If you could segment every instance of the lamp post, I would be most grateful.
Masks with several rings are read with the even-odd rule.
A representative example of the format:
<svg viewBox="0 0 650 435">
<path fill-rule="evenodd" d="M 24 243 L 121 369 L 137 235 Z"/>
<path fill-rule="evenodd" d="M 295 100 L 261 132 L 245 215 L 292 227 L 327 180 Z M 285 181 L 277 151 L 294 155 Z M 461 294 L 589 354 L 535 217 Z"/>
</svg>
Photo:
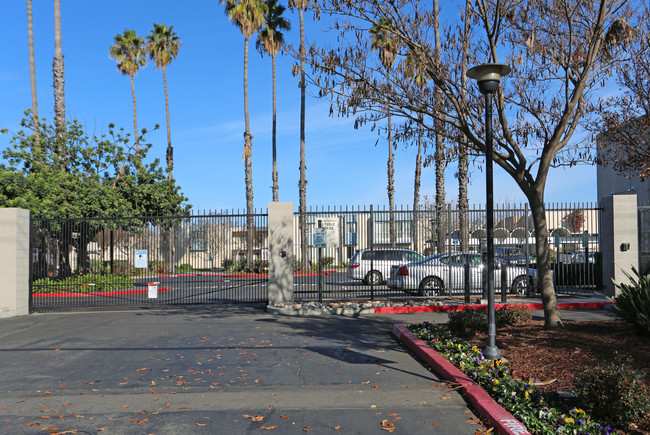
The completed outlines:
<svg viewBox="0 0 650 435">
<path fill-rule="evenodd" d="M 493 94 L 498 89 L 501 77 L 506 75 L 512 70 L 509 66 L 502 64 L 489 63 L 476 66 L 467 71 L 467 76 L 477 81 L 479 89 L 485 97 L 485 135 L 486 157 L 486 187 L 487 263 L 487 285 L 488 307 L 488 346 L 482 351 L 485 358 L 493 360 L 501 358 L 501 354 L 496 344 L 495 302 L 494 297 L 494 251 L 493 228 L 493 150 L 492 105 Z"/>
</svg>

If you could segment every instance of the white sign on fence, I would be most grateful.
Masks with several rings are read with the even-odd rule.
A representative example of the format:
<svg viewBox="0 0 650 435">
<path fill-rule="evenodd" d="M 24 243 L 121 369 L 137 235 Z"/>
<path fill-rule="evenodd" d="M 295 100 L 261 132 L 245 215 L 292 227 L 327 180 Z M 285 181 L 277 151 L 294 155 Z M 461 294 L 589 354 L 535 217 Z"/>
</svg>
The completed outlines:
<svg viewBox="0 0 650 435">
<path fill-rule="evenodd" d="M 136 250 L 135 253 L 135 268 L 147 268 L 148 266 L 148 255 L 147 250 Z"/>
<path fill-rule="evenodd" d="M 340 241 L 340 231 L 339 227 L 340 223 L 340 217 L 321 217 L 317 219 L 317 227 L 326 229 L 326 242 L 324 247 L 339 247 Z"/>
<path fill-rule="evenodd" d="M 148 285 L 148 298 L 157 298 L 158 294 L 158 282 L 149 282 Z"/>
<path fill-rule="evenodd" d="M 327 229 L 325 228 L 314 228 L 313 231 L 313 246 L 316 248 L 326 248 L 327 246 Z"/>
</svg>

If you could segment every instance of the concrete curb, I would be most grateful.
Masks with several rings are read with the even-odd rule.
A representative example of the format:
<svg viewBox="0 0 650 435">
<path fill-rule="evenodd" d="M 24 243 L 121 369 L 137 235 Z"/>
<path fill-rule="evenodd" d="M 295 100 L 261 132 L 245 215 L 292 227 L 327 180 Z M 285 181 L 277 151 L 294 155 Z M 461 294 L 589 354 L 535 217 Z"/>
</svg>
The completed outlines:
<svg viewBox="0 0 650 435">
<path fill-rule="evenodd" d="M 480 416 L 491 424 L 495 429 L 496 433 L 506 435 L 529 435 L 530 433 L 525 426 L 489 396 L 487 392 L 477 385 L 466 375 L 447 360 L 408 330 L 405 325 L 395 324 L 392 331 L 394 335 L 436 372 L 447 380 L 460 386 L 460 391 L 474 407 Z"/>
</svg>

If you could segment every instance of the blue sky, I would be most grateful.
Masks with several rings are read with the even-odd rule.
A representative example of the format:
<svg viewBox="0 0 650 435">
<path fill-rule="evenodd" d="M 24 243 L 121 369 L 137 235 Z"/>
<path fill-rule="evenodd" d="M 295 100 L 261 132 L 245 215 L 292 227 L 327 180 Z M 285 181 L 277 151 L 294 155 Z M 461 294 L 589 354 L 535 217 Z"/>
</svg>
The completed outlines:
<svg viewBox="0 0 650 435">
<path fill-rule="evenodd" d="M 115 34 L 132 28 L 144 39 L 157 22 L 172 26 L 183 42 L 178 59 L 167 68 L 175 178 L 195 209 L 243 209 L 245 205 L 244 167 L 242 160 L 244 121 L 243 98 L 243 36 L 225 15 L 217 0 L 185 2 L 161 0 L 112 0 L 108 2 L 62 0 L 62 34 L 65 69 L 67 118 L 77 118 L 91 132 L 107 131 L 110 122 L 133 132 L 132 103 L 129 78 L 120 74 L 107 52 Z M 370 129 L 354 130 L 352 118 L 330 118 L 328 101 L 307 96 L 306 137 L 307 191 L 308 206 L 387 205 L 386 161 L 388 153 L 386 141 Z M 31 107 L 27 34 L 26 1 L 10 1 L 3 5 L 0 32 L 5 43 L 0 77 L 0 127 L 16 131 L 24 110 Z M 271 59 L 256 52 L 252 38 L 249 53 L 249 103 L 253 141 L 253 175 L 255 207 L 265 208 L 271 199 Z M 287 56 L 278 56 L 277 68 L 278 80 L 278 164 L 281 201 L 293 201 L 298 207 L 300 94 L 297 79 L 291 75 L 293 60 Z M 53 1 L 33 0 L 33 6 L 39 115 L 51 120 L 53 116 L 53 97 L 51 67 L 54 52 Z M 150 154 L 164 161 L 166 144 L 165 113 L 162 72 L 149 63 L 135 78 L 139 128 L 152 128 L 157 122 L 161 128 L 147 137 L 154 147 Z M 579 166 L 570 169 L 551 171 L 546 191 L 546 202 L 596 202 L 596 171 L 594 167 Z M 395 155 L 395 183 L 396 205 L 412 205 L 416 148 L 400 145 Z M 525 197 L 506 173 L 495 165 L 495 202 L 525 202 Z M 471 167 L 470 203 L 479 204 L 485 201 L 485 173 Z M 306 36 L 308 41 L 333 39 L 334 35 L 325 32 L 327 24 L 314 21 L 306 12 Z M 446 188 L 448 202 L 457 199 L 456 167 L 452 162 L 446 170 Z M 423 169 L 421 194 L 433 197 L 435 190 L 433 167 Z M 286 16 L 292 21 L 292 30 L 285 35 L 288 41 L 297 45 L 299 38 L 298 13 L 288 10 Z M 1 135 L 0 148 L 8 145 L 9 135 Z"/>
</svg>

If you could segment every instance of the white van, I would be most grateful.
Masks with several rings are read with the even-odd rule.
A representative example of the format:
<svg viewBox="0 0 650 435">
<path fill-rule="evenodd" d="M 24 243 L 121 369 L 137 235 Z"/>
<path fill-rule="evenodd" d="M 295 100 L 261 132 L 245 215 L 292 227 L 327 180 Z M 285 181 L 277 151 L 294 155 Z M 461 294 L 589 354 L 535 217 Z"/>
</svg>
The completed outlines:
<svg viewBox="0 0 650 435">
<path fill-rule="evenodd" d="M 347 270 L 347 276 L 352 279 L 357 280 L 361 280 L 368 284 L 376 285 L 381 283 L 390 276 L 391 266 L 404 264 L 418 261 L 424 258 L 422 255 L 412 250 L 397 248 L 377 248 L 372 250 L 368 249 L 362 249 L 355 252 L 348 265 Z"/>
</svg>

